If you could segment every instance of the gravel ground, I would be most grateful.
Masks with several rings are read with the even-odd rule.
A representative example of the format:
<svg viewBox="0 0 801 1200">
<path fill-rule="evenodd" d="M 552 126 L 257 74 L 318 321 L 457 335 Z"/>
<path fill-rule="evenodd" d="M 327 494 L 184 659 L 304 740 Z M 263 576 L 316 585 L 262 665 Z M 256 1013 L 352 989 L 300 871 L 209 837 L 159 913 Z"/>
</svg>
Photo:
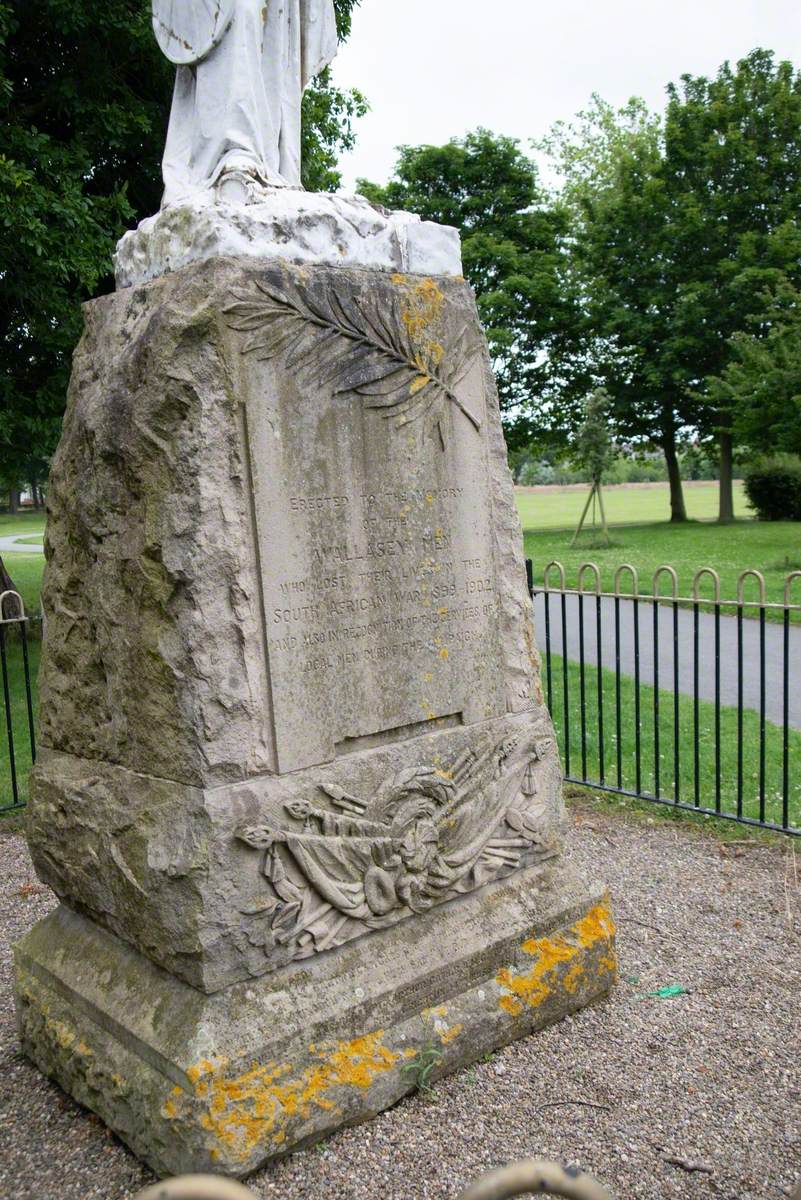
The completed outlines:
<svg viewBox="0 0 801 1200">
<path fill-rule="evenodd" d="M 658 819 L 629 818 L 585 805 L 575 809 L 574 855 L 586 872 L 605 876 L 612 890 L 619 927 L 620 984 L 610 1000 L 435 1085 L 432 1097 L 414 1096 L 369 1124 L 343 1132 L 258 1174 L 249 1183 L 257 1196 L 323 1200 L 447 1200 L 479 1172 L 517 1158 L 540 1155 L 579 1165 L 597 1175 L 618 1198 L 745 1199 L 789 1196 L 801 1172 L 801 859 L 790 840 L 773 846 L 725 844 L 680 824 Z M 0 1026 L 0 1195 L 22 1200 L 125 1200 L 153 1178 L 100 1123 L 45 1081 L 17 1052 L 10 991 L 10 945 L 52 906 L 52 896 L 35 881 L 22 837 L 0 832 L 0 877 L 3 891 Z M 681 983 L 690 993 L 670 999 L 642 998 L 643 993 Z"/>
</svg>

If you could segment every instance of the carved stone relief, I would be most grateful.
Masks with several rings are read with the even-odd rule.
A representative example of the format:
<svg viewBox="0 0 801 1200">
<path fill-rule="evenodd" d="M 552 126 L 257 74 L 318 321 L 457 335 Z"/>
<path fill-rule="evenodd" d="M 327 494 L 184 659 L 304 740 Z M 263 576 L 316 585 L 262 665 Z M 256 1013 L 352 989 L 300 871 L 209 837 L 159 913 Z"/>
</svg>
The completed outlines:
<svg viewBox="0 0 801 1200">
<path fill-rule="evenodd" d="M 493 743 L 486 734 L 473 749 L 464 750 L 450 764 L 408 768 L 386 782 L 374 797 L 357 797 L 324 782 L 313 796 L 284 804 L 285 822 L 242 826 L 236 838 L 259 853 L 259 871 L 265 882 L 263 894 L 246 911 L 246 916 L 262 918 L 251 925 L 250 941 L 261 946 L 274 964 L 306 958 L 373 930 L 382 928 L 559 852 L 548 824 L 548 800 L 538 801 L 540 779 L 555 748 L 552 739 L 526 731 Z"/>
<path fill-rule="evenodd" d="M 224 312 L 230 327 L 247 334 L 242 350 L 265 360 L 281 354 L 285 369 L 300 372 L 312 370 L 317 382 L 331 385 L 335 394 L 350 393 L 361 396 L 367 408 L 377 410 L 401 427 L 422 419 L 428 432 L 435 432 L 444 448 L 446 434 L 443 413 L 450 403 L 479 431 L 483 418 L 463 402 L 458 389 L 481 355 L 473 320 L 464 320 L 443 345 L 436 331 L 445 297 L 433 279 L 404 288 L 402 275 L 394 277 L 397 284 L 395 304 L 384 306 L 369 301 L 357 291 L 350 295 L 332 288 L 313 289 L 286 273 L 281 284 L 258 281 L 252 291 L 238 291 Z"/>
</svg>

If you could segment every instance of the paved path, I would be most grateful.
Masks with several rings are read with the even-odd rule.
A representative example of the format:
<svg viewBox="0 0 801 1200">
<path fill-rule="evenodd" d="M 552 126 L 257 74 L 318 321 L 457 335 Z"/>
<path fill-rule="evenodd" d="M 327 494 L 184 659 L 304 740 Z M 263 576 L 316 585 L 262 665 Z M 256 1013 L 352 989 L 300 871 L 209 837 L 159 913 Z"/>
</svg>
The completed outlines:
<svg viewBox="0 0 801 1200">
<path fill-rule="evenodd" d="M 783 630 L 780 624 L 766 623 L 765 647 L 766 715 L 769 721 L 782 725 L 783 683 Z M 721 704 L 736 706 L 738 694 L 737 622 L 734 616 L 721 616 L 720 627 Z M 759 621 L 748 619 L 744 621 L 743 648 L 743 706 L 758 711 L 760 684 Z M 714 701 L 714 615 L 701 612 L 699 626 L 699 698 Z M 692 609 L 679 608 L 679 692 L 693 695 L 693 662 L 694 646 Z M 801 688 L 797 687 L 801 668 L 801 626 L 790 627 L 789 670 L 789 726 L 801 730 Z M 659 606 L 659 686 L 673 690 L 673 613 L 670 607 Z M 652 684 L 654 677 L 653 606 L 642 601 L 639 606 L 640 648 L 640 677 L 643 684 Z M 621 638 L 621 670 L 628 675 L 634 675 L 634 604 L 621 599 L 620 614 Z M 601 598 L 601 641 L 603 666 L 615 669 L 614 600 Z M 577 595 L 565 596 L 568 658 L 579 660 L 579 604 Z M 597 663 L 596 606 L 595 596 L 586 596 L 584 606 L 585 662 Z M 561 655 L 561 596 L 552 593 L 550 601 L 551 650 Z M 545 657 L 545 600 L 540 592 L 535 601 L 538 643 Z"/>
<path fill-rule="evenodd" d="M 19 539 L 36 536 L 30 532 L 26 532 L 13 535 L 0 537 L 0 556 L 6 553 L 43 553 L 43 544 L 22 544 Z"/>
</svg>

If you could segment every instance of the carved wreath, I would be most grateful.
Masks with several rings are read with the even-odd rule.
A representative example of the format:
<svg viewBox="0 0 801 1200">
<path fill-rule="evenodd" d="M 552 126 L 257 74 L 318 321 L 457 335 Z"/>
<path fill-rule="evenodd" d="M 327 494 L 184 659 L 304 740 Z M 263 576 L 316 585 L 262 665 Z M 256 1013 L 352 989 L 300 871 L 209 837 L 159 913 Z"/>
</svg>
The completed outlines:
<svg viewBox="0 0 801 1200">
<path fill-rule="evenodd" d="M 466 323 L 446 347 L 418 342 L 398 312 L 397 304 L 367 307 L 359 295 L 344 297 L 331 288 L 316 290 L 314 295 L 299 282 L 285 277 L 283 290 L 273 283 L 256 282 L 255 292 L 234 292 L 234 302 L 223 310 L 230 327 L 248 334 L 242 351 L 266 360 L 282 354 L 286 368 L 299 372 L 312 367 L 320 384 L 334 384 L 334 394 L 351 393 L 362 397 L 366 408 L 377 410 L 400 427 L 425 418 L 438 435 L 444 449 L 445 439 L 442 419 L 448 403 L 455 405 L 478 431 L 482 422 L 462 401 L 456 391 L 471 370 L 480 352 Z"/>
</svg>

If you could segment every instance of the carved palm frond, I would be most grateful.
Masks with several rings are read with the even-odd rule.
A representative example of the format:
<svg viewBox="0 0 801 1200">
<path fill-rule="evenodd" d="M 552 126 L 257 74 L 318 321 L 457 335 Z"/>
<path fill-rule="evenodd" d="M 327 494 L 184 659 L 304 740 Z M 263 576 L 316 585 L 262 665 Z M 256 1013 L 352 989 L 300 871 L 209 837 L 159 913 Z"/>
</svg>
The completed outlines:
<svg viewBox="0 0 801 1200">
<path fill-rule="evenodd" d="M 427 417 L 436 425 L 444 445 L 441 417 L 447 404 L 454 404 L 478 431 L 482 420 L 468 409 L 456 392 L 481 353 L 466 323 L 448 345 L 436 353 L 418 345 L 396 308 L 367 307 L 359 295 L 342 296 L 332 289 L 313 293 L 287 278 L 282 289 L 273 283 L 256 282 L 256 292 L 234 292 L 234 302 L 223 310 L 230 327 L 247 334 L 242 351 L 266 360 L 281 354 L 286 368 L 301 374 L 314 371 L 318 384 L 333 385 L 335 394 L 350 393 L 361 396 L 367 408 L 377 410 L 400 426 Z"/>
</svg>

